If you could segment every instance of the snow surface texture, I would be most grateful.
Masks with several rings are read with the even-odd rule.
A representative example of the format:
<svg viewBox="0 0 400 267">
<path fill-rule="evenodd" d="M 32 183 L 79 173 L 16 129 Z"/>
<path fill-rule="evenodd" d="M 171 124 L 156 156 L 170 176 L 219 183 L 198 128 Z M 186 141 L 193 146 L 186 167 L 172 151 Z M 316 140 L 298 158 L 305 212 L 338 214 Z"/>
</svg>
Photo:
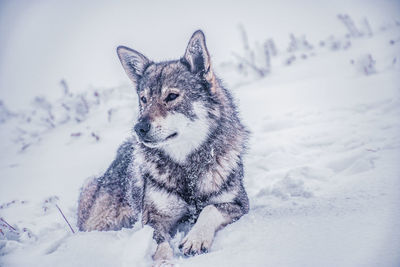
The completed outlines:
<svg viewBox="0 0 400 267">
<path fill-rule="evenodd" d="M 289 50 L 278 46 L 276 55 L 271 54 L 270 69 L 263 74 L 242 63 L 233 61 L 220 65 L 218 71 L 230 84 L 241 111 L 241 116 L 252 132 L 249 152 L 245 160 L 245 183 L 251 202 L 249 214 L 218 232 L 209 253 L 191 258 L 184 258 L 177 247 L 184 234 L 179 232 L 172 241 L 177 266 L 400 266 L 400 261 L 400 65 L 400 25 L 395 23 L 370 33 L 364 29 L 361 37 L 351 31 L 342 37 L 330 37 L 309 47 L 304 38 L 293 36 Z M 0 148 L 2 152 L 0 160 L 0 266 L 150 266 L 152 254 L 156 246 L 152 238 L 152 229 L 136 224 L 134 228 L 108 232 L 72 233 L 55 205 L 59 206 L 76 232 L 76 214 L 79 189 L 86 178 L 103 172 L 113 159 L 118 146 L 130 133 L 137 111 L 137 98 L 129 86 L 109 89 L 92 89 L 80 94 L 69 93 L 67 84 L 63 83 L 64 95 L 55 102 L 39 96 L 26 111 L 12 111 L 5 101 L 0 104 Z"/>
</svg>

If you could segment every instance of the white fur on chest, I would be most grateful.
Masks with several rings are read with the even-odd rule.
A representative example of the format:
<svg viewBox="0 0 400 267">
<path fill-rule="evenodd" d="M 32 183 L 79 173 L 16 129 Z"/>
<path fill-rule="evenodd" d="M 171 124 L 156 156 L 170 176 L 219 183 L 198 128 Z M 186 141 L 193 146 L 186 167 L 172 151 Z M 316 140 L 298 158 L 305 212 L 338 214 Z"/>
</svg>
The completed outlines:
<svg viewBox="0 0 400 267">
<path fill-rule="evenodd" d="M 146 197 L 145 195 L 146 201 L 150 201 L 152 204 L 156 206 L 158 210 L 166 213 L 167 214 L 175 213 L 177 214 L 181 214 L 186 208 L 186 204 L 182 199 L 175 195 L 167 192 L 156 188 L 152 188 L 151 185 L 146 191 Z"/>
<path fill-rule="evenodd" d="M 193 121 L 188 118 L 184 115 L 179 113 L 169 116 L 168 120 L 170 124 L 174 124 L 175 127 L 179 129 L 179 135 L 176 141 L 172 142 L 169 142 L 160 148 L 166 153 L 175 161 L 182 164 L 186 162 L 187 156 L 193 152 L 206 140 L 209 133 L 210 126 L 207 118 L 207 111 L 203 105 L 197 102 L 193 104 L 193 108 L 197 118 Z"/>
</svg>

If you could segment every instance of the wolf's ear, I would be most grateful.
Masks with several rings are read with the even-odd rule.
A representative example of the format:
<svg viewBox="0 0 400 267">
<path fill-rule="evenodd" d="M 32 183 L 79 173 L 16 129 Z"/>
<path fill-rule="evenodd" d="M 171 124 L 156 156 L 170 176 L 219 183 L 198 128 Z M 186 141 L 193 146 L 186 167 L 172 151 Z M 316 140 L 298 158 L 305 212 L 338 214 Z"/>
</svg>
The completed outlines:
<svg viewBox="0 0 400 267">
<path fill-rule="evenodd" d="M 205 76 L 210 70 L 210 56 L 206 46 L 204 33 L 200 30 L 197 30 L 192 36 L 189 42 L 185 53 L 184 58 L 189 64 L 191 72 L 196 73 L 201 73 Z"/>
<path fill-rule="evenodd" d="M 121 46 L 117 47 L 117 53 L 125 71 L 131 80 L 136 84 L 138 80 L 143 74 L 144 71 L 150 62 L 145 56 L 138 52 L 134 50 L 124 46 Z"/>
</svg>

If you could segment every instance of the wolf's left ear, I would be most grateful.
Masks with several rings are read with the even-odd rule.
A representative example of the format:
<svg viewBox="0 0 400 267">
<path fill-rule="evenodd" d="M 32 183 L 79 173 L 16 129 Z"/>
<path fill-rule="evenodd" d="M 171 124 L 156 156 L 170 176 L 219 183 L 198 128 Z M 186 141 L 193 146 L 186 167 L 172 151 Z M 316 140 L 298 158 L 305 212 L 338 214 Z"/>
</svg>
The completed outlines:
<svg viewBox="0 0 400 267">
<path fill-rule="evenodd" d="M 145 56 L 138 52 L 134 50 L 124 46 L 119 46 L 117 49 L 117 53 L 125 71 L 130 79 L 136 84 L 138 80 L 142 77 L 144 71 L 150 62 Z"/>
<path fill-rule="evenodd" d="M 197 30 L 192 36 L 189 42 L 185 53 L 184 58 L 189 64 L 191 72 L 196 73 L 201 73 L 206 76 L 210 70 L 211 64 L 210 60 L 210 56 L 206 46 L 204 33 L 200 30 Z"/>
</svg>

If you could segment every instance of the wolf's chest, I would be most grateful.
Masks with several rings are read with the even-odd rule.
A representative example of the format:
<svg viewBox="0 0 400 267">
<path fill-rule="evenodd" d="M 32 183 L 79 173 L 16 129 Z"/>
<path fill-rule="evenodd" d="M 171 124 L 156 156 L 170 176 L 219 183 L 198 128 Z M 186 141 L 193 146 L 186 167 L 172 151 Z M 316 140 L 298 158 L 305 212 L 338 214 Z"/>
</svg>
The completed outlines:
<svg viewBox="0 0 400 267">
<path fill-rule="evenodd" d="M 202 203 L 214 195 L 218 194 L 225 185 L 233 169 L 237 164 L 237 162 L 233 162 L 225 157 L 219 157 L 206 152 L 194 154 L 187 160 L 186 164 L 179 164 L 171 160 L 163 154 L 150 156 L 145 154 L 142 161 L 136 163 L 145 179 L 149 183 L 160 190 L 177 195 L 187 203 L 190 204 Z"/>
<path fill-rule="evenodd" d="M 185 200 L 189 205 L 200 206 L 207 202 L 210 197 L 220 191 L 225 179 L 221 178 L 218 174 L 210 170 L 207 170 L 196 172 L 192 170 L 191 172 L 183 172 L 183 175 L 177 179 L 177 192 L 181 198 Z"/>
</svg>

